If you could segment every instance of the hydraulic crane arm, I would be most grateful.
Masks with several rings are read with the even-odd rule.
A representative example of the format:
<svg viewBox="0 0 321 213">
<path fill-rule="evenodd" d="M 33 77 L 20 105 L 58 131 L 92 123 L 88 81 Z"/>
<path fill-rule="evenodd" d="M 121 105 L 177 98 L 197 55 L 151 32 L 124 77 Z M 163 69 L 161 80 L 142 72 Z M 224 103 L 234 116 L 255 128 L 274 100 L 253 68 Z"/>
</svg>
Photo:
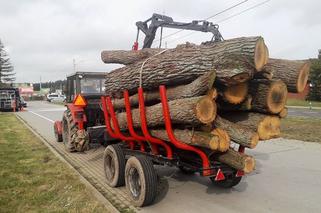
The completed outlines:
<svg viewBox="0 0 321 213">
<path fill-rule="evenodd" d="M 155 38 L 156 32 L 158 28 L 158 27 L 162 27 L 178 29 L 189 30 L 204 32 L 211 32 L 213 35 L 212 41 L 216 41 L 215 42 L 223 40 L 222 36 L 218 30 L 219 26 L 210 22 L 204 20 L 200 20 L 200 21 L 195 20 L 189 23 L 177 22 L 174 21 L 171 17 L 163 15 L 157 14 L 153 14 L 153 16 L 145 21 L 140 21 L 135 23 L 138 29 L 136 43 L 139 35 L 139 31 L 142 31 L 145 35 L 144 43 L 143 48 L 150 48 Z"/>
</svg>

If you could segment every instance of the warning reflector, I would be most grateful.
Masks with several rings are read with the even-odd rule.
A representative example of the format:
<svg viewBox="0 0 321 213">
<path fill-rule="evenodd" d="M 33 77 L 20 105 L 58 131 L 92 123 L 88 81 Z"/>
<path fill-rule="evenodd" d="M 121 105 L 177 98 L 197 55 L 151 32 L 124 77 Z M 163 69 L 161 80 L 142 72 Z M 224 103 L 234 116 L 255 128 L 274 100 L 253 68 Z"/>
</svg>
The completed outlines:
<svg viewBox="0 0 321 213">
<path fill-rule="evenodd" d="M 74 101 L 74 105 L 80 107 L 85 107 L 87 104 L 85 99 L 79 94 L 78 94 L 75 99 Z"/>
<path fill-rule="evenodd" d="M 238 170 L 236 174 L 236 177 L 239 177 L 244 176 L 244 171 L 240 170 Z"/>
<path fill-rule="evenodd" d="M 221 169 L 220 168 L 217 172 L 215 179 L 215 181 L 220 181 L 225 180 L 225 177 Z"/>
</svg>

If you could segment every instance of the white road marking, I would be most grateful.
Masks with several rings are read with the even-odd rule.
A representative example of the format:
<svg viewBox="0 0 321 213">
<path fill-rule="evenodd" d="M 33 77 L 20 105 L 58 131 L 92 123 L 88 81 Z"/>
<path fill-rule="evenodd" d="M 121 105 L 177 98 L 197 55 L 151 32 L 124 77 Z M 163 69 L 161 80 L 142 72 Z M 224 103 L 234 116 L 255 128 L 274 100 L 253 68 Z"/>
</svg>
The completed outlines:
<svg viewBox="0 0 321 213">
<path fill-rule="evenodd" d="M 67 109 L 63 108 L 54 108 L 50 109 L 40 109 L 36 111 L 43 112 L 53 112 L 60 111 L 64 111 Z"/>
<path fill-rule="evenodd" d="M 42 118 L 52 123 L 56 122 L 44 116 L 39 114 L 32 111 L 27 111 Z"/>
</svg>

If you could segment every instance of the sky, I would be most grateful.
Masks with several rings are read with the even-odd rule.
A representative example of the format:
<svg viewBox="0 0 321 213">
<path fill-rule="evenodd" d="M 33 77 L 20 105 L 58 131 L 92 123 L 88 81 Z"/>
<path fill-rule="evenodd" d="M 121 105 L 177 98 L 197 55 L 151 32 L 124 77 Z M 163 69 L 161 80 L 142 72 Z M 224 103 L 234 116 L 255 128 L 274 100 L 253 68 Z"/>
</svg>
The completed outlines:
<svg viewBox="0 0 321 213">
<path fill-rule="evenodd" d="M 136 37 L 135 21 L 143 21 L 151 17 L 154 12 L 171 16 L 175 21 L 188 22 L 195 20 L 202 20 L 244 0 L 192 0 L 105 0 L 10 0 L 0 0 L 0 38 L 10 56 L 15 69 L 17 82 L 33 82 L 61 80 L 74 71 L 74 61 L 76 71 L 96 71 L 107 72 L 120 66 L 118 65 L 106 65 L 101 61 L 100 54 L 102 50 L 130 50 Z M 241 12 L 266 0 L 249 0 L 241 5 L 214 17 L 208 21 L 219 24 L 221 33 L 225 39 L 243 36 L 263 36 L 270 52 L 270 56 L 275 58 L 298 59 L 316 58 L 321 47 L 321 0 L 271 0 L 260 6 L 242 13 Z M 187 41 L 198 44 L 211 39 L 211 35 L 199 32 L 189 35 L 191 31 L 183 31 L 165 39 L 163 46 L 170 48 Z M 176 30 L 164 29 L 163 36 L 176 32 Z M 144 41 L 141 33 L 140 44 Z M 155 48 L 160 43 L 154 43 Z"/>
</svg>

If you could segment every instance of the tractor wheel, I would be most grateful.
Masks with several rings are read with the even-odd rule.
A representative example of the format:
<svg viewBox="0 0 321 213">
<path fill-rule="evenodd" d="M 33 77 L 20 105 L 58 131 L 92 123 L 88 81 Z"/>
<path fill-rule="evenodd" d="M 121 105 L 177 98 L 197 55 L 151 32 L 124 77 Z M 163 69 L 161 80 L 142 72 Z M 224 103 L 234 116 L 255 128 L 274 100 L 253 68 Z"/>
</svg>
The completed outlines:
<svg viewBox="0 0 321 213">
<path fill-rule="evenodd" d="M 240 182 L 242 178 L 243 177 L 235 177 L 235 173 L 231 174 L 233 175 L 226 176 L 226 179 L 224 180 L 219 181 L 215 181 L 215 177 L 210 177 L 211 180 L 213 184 L 219 187 L 224 188 L 231 188 L 235 186 L 240 183 Z"/>
<path fill-rule="evenodd" d="M 77 125 L 73 120 L 70 110 L 66 110 L 63 115 L 62 123 L 63 133 L 62 135 L 64 144 L 68 152 L 81 151 L 79 152 L 85 151 L 88 147 L 88 135 L 85 130 L 79 130 Z"/>
<path fill-rule="evenodd" d="M 157 191 L 157 176 L 153 166 L 152 162 L 142 155 L 137 157 L 133 156 L 128 159 L 126 164 L 125 171 L 125 177 L 126 187 L 134 205 L 138 207 L 146 206 L 152 203 L 156 197 Z"/>
<path fill-rule="evenodd" d="M 125 156 L 122 149 L 121 148 L 118 144 L 112 144 L 114 145 L 110 145 L 105 149 L 103 158 L 104 160 L 104 168 L 105 176 L 107 180 L 107 184 L 112 187 L 117 187 L 125 185 L 125 162 L 126 164 Z"/>
</svg>

